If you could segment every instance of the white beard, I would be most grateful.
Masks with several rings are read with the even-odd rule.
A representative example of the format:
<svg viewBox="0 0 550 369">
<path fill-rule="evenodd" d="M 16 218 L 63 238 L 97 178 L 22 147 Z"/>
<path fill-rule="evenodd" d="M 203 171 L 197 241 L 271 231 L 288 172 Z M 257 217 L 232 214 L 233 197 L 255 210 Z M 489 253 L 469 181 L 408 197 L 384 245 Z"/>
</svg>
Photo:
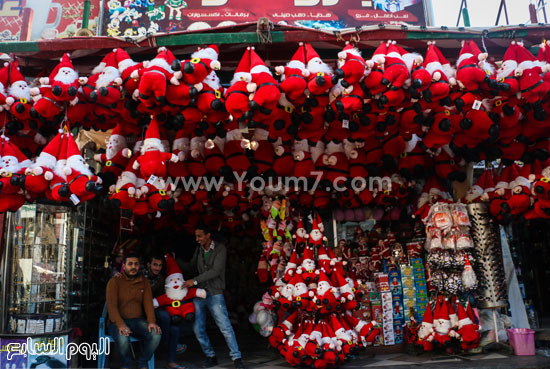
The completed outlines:
<svg viewBox="0 0 550 369">
<path fill-rule="evenodd" d="M 133 66 L 137 64 L 137 62 L 136 62 L 131 59 L 126 59 L 118 63 L 118 67 L 120 72 L 122 73 L 124 71 L 128 68 Z"/>
<path fill-rule="evenodd" d="M 120 77 L 120 74 L 117 69 L 110 67 L 104 69 L 104 70 L 99 76 L 96 82 L 95 87 L 98 88 L 102 87 L 106 87 L 113 82 L 116 78 Z"/>
<path fill-rule="evenodd" d="M 6 92 L 5 89 L 4 85 L 0 82 L 0 94 L 5 95 Z"/>
<path fill-rule="evenodd" d="M 5 170 L 10 173 L 15 173 L 19 171 L 21 169 L 19 164 L 16 164 L 8 166 L 3 166 L 2 169 Z"/>
<path fill-rule="evenodd" d="M 306 284 L 298 283 L 295 287 L 293 294 L 294 297 L 297 297 L 307 293 L 308 292 Z"/>
<path fill-rule="evenodd" d="M 332 68 L 327 64 L 321 61 L 320 59 L 315 58 L 309 61 L 307 65 L 307 69 L 313 74 L 319 73 L 332 74 Z"/>
<path fill-rule="evenodd" d="M 313 241 L 317 241 L 321 240 L 322 236 L 321 232 L 318 230 L 314 230 L 310 233 L 310 237 Z"/>
<path fill-rule="evenodd" d="M 328 282 L 320 282 L 317 289 L 317 294 L 322 296 L 323 295 L 329 291 L 331 287 L 326 283 Z"/>
<path fill-rule="evenodd" d="M 53 170 L 54 173 L 58 176 L 64 179 L 66 179 L 66 176 L 63 171 L 66 165 L 66 161 L 64 160 L 60 160 L 62 161 L 57 161 L 57 162 Z"/>
<path fill-rule="evenodd" d="M 164 146 L 162 143 L 158 144 L 154 143 L 147 143 L 149 144 L 145 144 L 140 148 L 142 154 L 148 151 L 159 151 L 164 152 Z"/>
<path fill-rule="evenodd" d="M 155 66 L 158 67 L 159 67 L 165 70 L 169 73 L 174 73 L 174 72 L 171 67 L 164 58 L 154 58 L 150 63 L 147 69 L 148 69 Z"/>
<path fill-rule="evenodd" d="M 213 71 L 202 81 L 214 90 L 217 90 L 221 88 L 220 80 L 216 73 Z"/>
<path fill-rule="evenodd" d="M 65 68 L 61 68 L 61 69 L 54 78 L 54 81 L 60 82 L 64 84 L 70 84 L 74 82 L 74 81 L 78 79 L 78 73 L 72 69 L 69 74 L 62 73 Z"/>
<path fill-rule="evenodd" d="M 218 60 L 218 56 L 216 52 L 213 49 L 209 48 L 204 48 L 194 52 L 191 56 L 192 58 L 209 59 L 215 61 L 213 60 Z"/>
<path fill-rule="evenodd" d="M 30 89 L 25 81 L 19 81 L 14 83 L 13 83 L 9 86 L 8 91 L 8 95 L 12 96 L 18 99 L 25 99 L 30 100 L 31 96 L 30 93 Z"/>
<path fill-rule="evenodd" d="M 422 339 L 426 338 L 430 333 L 430 329 L 434 328 L 432 326 L 427 324 L 427 323 L 422 322 L 420 327 L 419 329 L 418 336 Z"/>
<path fill-rule="evenodd" d="M 88 166 L 81 162 L 79 158 L 77 157 L 75 158 L 69 158 L 67 161 L 67 165 L 74 171 L 76 171 L 84 175 L 91 176 L 92 174 Z"/>
<path fill-rule="evenodd" d="M 120 188 L 125 185 L 127 184 L 131 184 L 135 185 L 136 183 L 136 175 L 130 172 L 123 172 L 119 177 L 116 184 L 116 188 Z"/>
<path fill-rule="evenodd" d="M 288 299 L 290 299 L 292 297 L 293 293 L 293 288 L 287 285 L 288 286 L 283 287 L 282 292 L 281 290 L 281 295 Z"/>
<path fill-rule="evenodd" d="M 168 286 L 165 290 L 166 294 L 170 299 L 175 300 L 181 300 L 187 295 L 188 289 L 186 288 L 182 288 L 176 289 L 169 287 Z"/>
<path fill-rule="evenodd" d="M 442 323 L 437 321 L 434 321 L 434 327 L 436 332 L 442 335 L 447 334 L 448 334 L 451 328 L 451 325 L 450 320 L 447 320 Z"/>
</svg>

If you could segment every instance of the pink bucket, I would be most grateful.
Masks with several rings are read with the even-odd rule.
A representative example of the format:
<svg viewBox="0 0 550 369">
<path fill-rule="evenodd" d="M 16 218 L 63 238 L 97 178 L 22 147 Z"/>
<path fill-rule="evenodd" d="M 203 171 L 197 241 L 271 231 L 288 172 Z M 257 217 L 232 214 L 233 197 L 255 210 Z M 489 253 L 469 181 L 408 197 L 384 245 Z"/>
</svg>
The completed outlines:
<svg viewBox="0 0 550 369">
<path fill-rule="evenodd" d="M 530 356 L 535 355 L 534 330 L 529 329 L 525 328 L 514 328 L 512 329 L 507 329 L 507 332 L 510 344 L 514 348 L 515 356 Z"/>
</svg>

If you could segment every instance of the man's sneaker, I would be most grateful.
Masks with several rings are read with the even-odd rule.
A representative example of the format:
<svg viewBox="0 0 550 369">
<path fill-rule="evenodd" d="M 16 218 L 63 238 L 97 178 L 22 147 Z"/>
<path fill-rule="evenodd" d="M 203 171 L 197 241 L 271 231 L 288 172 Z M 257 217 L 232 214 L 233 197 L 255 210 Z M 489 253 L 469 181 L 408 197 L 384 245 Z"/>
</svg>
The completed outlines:
<svg viewBox="0 0 550 369">
<path fill-rule="evenodd" d="M 187 349 L 187 345 L 185 344 L 177 344 L 176 353 L 178 355 L 183 354 Z"/>
<path fill-rule="evenodd" d="M 218 364 L 217 358 L 215 356 L 213 357 L 207 357 L 207 358 L 204 362 L 203 361 L 202 368 L 209 368 L 215 366 L 219 365 Z"/>
<path fill-rule="evenodd" d="M 240 369 L 246 369 L 246 368 L 243 362 L 242 363 L 242 359 L 238 358 L 240 359 L 236 359 L 233 361 L 234 363 L 235 368 Z"/>
</svg>

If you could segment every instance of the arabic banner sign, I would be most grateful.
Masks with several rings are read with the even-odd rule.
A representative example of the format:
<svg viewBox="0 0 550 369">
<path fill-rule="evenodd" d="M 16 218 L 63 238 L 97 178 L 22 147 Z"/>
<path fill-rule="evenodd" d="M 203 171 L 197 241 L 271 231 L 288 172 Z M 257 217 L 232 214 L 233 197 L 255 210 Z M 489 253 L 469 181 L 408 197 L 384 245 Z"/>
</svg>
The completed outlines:
<svg viewBox="0 0 550 369">
<path fill-rule="evenodd" d="M 320 29 L 338 29 L 382 23 L 416 25 L 424 25 L 425 21 L 422 0 L 279 0 L 275 2 L 250 0 L 106 0 L 104 33 L 113 36 L 141 36 L 161 32 L 171 32 L 181 30 L 194 30 L 233 25 L 246 22 L 255 22 L 261 17 L 266 17 L 276 24 L 298 25 L 304 27 Z"/>
<path fill-rule="evenodd" d="M 30 338 L 0 338 L 0 363 L 2 363 L 2 368 L 28 368 L 32 367 L 41 368 L 68 368 L 69 364 L 66 358 L 67 347 L 69 340 L 67 335 L 62 336 L 43 336 Z"/>
<path fill-rule="evenodd" d="M 22 29 L 25 25 L 26 20 L 24 14 L 26 9 L 32 9 L 32 23 L 30 27 L 30 32 L 28 40 L 50 39 L 74 36 L 77 30 L 81 28 L 84 4 L 83 0 L 4 0 L 0 2 L 0 40 L 5 41 L 21 40 Z M 89 22 L 89 28 L 95 30 L 99 18 L 100 0 L 92 0 Z"/>
</svg>

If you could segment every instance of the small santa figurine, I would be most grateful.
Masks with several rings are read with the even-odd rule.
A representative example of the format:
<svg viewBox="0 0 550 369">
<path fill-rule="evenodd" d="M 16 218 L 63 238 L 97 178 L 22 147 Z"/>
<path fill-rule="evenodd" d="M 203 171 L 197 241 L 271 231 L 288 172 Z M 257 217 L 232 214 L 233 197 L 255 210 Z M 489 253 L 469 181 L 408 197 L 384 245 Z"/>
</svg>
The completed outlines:
<svg viewBox="0 0 550 369">
<path fill-rule="evenodd" d="M 434 338 L 433 320 L 432 311 L 429 303 L 424 314 L 423 320 L 419 328 L 418 333 L 418 344 L 422 346 L 425 351 L 429 351 L 433 350 L 433 344 L 432 342 Z"/>
<path fill-rule="evenodd" d="M 195 310 L 193 302 L 193 298 L 207 298 L 206 290 L 198 288 L 187 288 L 183 287 L 185 281 L 176 261 L 172 256 L 165 255 L 166 262 L 167 274 L 165 281 L 165 294 L 153 299 L 153 303 L 155 307 L 164 307 L 171 317 L 172 324 L 176 324 L 180 322 L 184 319 L 188 321 L 193 321 L 195 316 Z"/>
<path fill-rule="evenodd" d="M 120 175 L 127 165 L 132 153 L 127 147 L 126 139 L 122 132 L 121 126 L 117 125 L 112 131 L 108 141 L 105 154 L 94 154 L 94 160 L 105 164 L 103 171 L 104 175 L 103 178 L 106 183 L 113 183 L 116 178 Z"/>
</svg>

